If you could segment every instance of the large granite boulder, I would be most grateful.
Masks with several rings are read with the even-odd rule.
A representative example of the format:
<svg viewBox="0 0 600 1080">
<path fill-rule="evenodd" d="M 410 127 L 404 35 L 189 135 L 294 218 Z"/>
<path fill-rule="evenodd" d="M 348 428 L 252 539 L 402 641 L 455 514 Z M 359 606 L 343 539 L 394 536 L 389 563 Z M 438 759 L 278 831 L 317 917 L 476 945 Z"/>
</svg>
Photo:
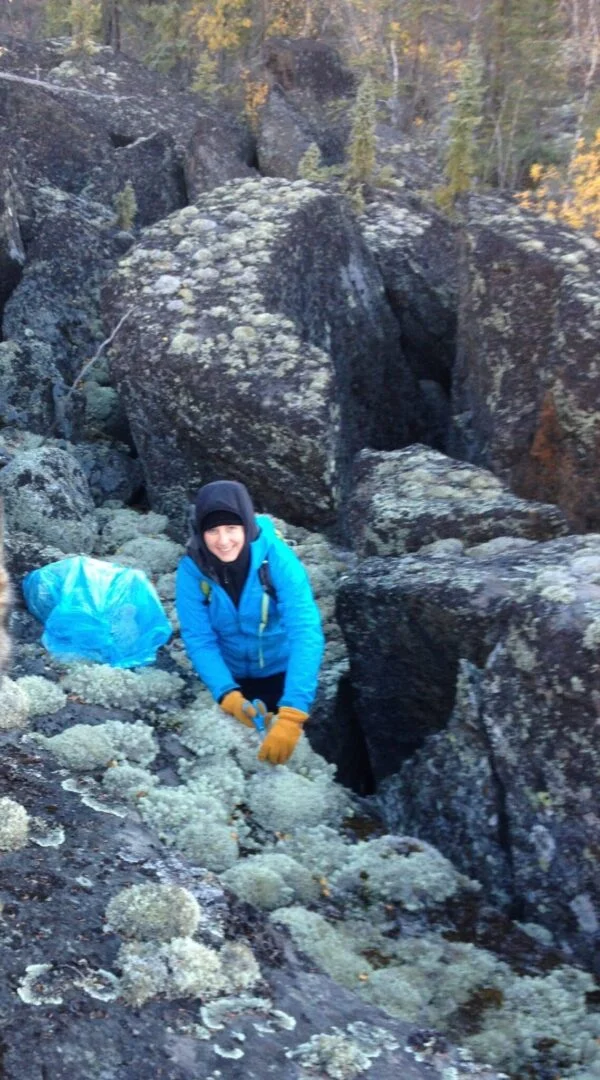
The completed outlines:
<svg viewBox="0 0 600 1080">
<path fill-rule="evenodd" d="M 495 537 L 510 536 L 541 540 L 567 534 L 570 530 L 564 514 L 555 506 L 518 499 L 490 472 L 464 462 L 459 462 L 425 446 L 415 445 L 401 450 L 382 452 L 365 449 L 356 456 L 354 468 L 354 481 L 348 509 L 349 530 L 354 548 L 360 556 L 400 555 L 447 538 L 457 538 L 467 545 L 479 544 Z"/>
<path fill-rule="evenodd" d="M 222 109 L 215 110 L 197 94 L 182 91 L 169 79 L 105 47 L 83 57 L 69 51 L 69 41 L 59 40 L 34 45 L 4 38 L 0 59 L 0 156 L 13 172 L 20 189 L 43 182 L 109 206 L 128 179 L 132 181 L 138 204 L 137 224 L 147 224 L 187 203 L 184 179 L 184 160 L 197 128 L 199 110 L 219 125 L 222 143 L 227 153 L 234 153 L 240 142 L 240 125 Z"/>
<path fill-rule="evenodd" d="M 202 482 L 228 473 L 244 480 L 265 508 L 293 523 L 315 528 L 332 523 L 350 483 L 352 455 L 363 446 L 392 447 L 413 441 L 420 422 L 417 386 L 400 353 L 396 323 L 387 305 L 380 276 L 342 200 L 305 182 L 266 181 L 231 182 L 145 232 L 138 245 L 123 259 L 103 295 L 107 327 L 130 311 L 112 351 L 112 371 L 122 394 L 153 505 L 180 523 L 190 493 Z"/>
<path fill-rule="evenodd" d="M 260 113 L 260 125 L 257 138 L 257 158 L 261 174 L 265 176 L 286 178 L 290 180 L 297 180 L 299 163 L 311 144 L 318 143 L 316 132 L 310 123 L 286 96 L 278 85 L 270 90 L 267 100 Z"/>
<path fill-rule="evenodd" d="M 6 422 L 30 426 L 32 430 L 47 431 L 50 421 L 61 421 L 63 434 L 76 434 L 84 421 L 84 400 L 78 392 L 70 396 L 67 416 L 62 407 L 63 399 L 87 360 L 95 353 L 102 336 L 98 307 L 99 286 L 123 250 L 123 236 L 112 227 L 112 214 L 100 205 L 48 186 L 40 188 L 33 199 L 37 225 L 28 247 L 28 257 L 20 279 L 4 307 L 2 329 L 4 340 L 0 397 Z"/>
<path fill-rule="evenodd" d="M 203 112 L 199 115 L 185 154 L 184 167 L 185 183 L 188 201 L 193 202 L 201 194 L 230 180 L 258 175 L 252 163 L 256 155 L 255 141 L 248 131 L 241 126 L 237 127 L 210 112 Z"/>
<path fill-rule="evenodd" d="M 20 278 L 25 259 L 25 253 L 18 218 L 18 199 L 10 174 L 5 169 L 0 192 L 0 313 L 6 300 Z"/>
<path fill-rule="evenodd" d="M 403 350 L 417 378 L 437 382 L 449 395 L 456 344 L 456 326 L 458 303 L 458 238 L 456 225 L 414 196 L 387 193 L 368 203 L 360 220 L 361 232 L 381 271 L 389 301 L 401 327 Z"/>
<path fill-rule="evenodd" d="M 357 84 L 356 76 L 343 63 L 337 50 L 324 42 L 305 37 L 300 39 L 269 38 L 263 48 L 264 73 L 271 89 L 266 104 L 260 112 L 257 136 L 257 155 L 261 172 L 265 175 L 277 175 L 295 179 L 300 158 L 312 141 L 319 145 L 324 163 L 328 165 L 343 162 L 351 124 L 351 108 Z"/>
<path fill-rule="evenodd" d="M 504 898 L 522 918 L 544 923 L 582 959 L 589 958 L 599 939 L 600 886 L 594 853 L 600 842 L 600 822 L 594 806 L 594 777 L 599 765 L 597 706 L 600 699 L 600 667 L 596 661 L 600 631 L 600 537 L 596 535 L 532 543 L 497 540 L 452 556 L 443 552 L 365 561 L 339 585 L 338 614 L 348 645 L 354 693 L 376 779 L 400 771 L 398 778 L 388 782 L 384 804 L 391 820 L 435 840 L 446 854 L 480 875 L 497 899 Z M 418 756 L 401 769 L 403 755 L 438 731 Z"/>
<path fill-rule="evenodd" d="M 29 449 L 16 453 L 0 473 L 0 493 L 3 497 L 8 535 L 13 529 L 32 535 L 43 544 L 55 546 L 71 553 L 90 553 L 98 530 L 94 515 L 94 504 L 85 475 L 73 456 L 56 445 L 43 445 L 36 449 Z"/>
<path fill-rule="evenodd" d="M 460 279 L 460 305 L 457 356 L 453 386 L 453 429 L 448 452 L 485 466 L 506 481 L 518 495 L 559 504 L 577 530 L 597 529 L 600 519 L 600 498 L 596 481 L 599 457 L 597 337 L 600 329 L 598 277 L 600 269 L 600 246 L 597 240 L 554 225 L 510 205 L 490 199 L 472 199 L 465 227 Z"/>
</svg>

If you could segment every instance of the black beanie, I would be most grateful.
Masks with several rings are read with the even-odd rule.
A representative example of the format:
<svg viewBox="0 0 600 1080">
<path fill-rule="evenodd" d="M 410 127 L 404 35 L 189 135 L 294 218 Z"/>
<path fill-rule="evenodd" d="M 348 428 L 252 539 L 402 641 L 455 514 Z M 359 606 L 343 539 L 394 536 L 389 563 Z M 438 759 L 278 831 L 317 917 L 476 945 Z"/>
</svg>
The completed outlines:
<svg viewBox="0 0 600 1080">
<path fill-rule="evenodd" d="M 241 516 L 229 510 L 219 510 L 217 509 L 210 512 L 201 519 L 200 526 L 200 530 L 202 534 L 208 530 L 223 525 L 234 525 L 243 526 L 243 522 Z"/>
</svg>

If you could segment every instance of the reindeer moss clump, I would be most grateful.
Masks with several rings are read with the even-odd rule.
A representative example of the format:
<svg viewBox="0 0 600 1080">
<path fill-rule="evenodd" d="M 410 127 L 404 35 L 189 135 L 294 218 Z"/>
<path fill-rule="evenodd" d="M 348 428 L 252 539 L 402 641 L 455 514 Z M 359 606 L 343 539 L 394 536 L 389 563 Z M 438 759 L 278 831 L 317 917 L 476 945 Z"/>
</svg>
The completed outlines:
<svg viewBox="0 0 600 1080">
<path fill-rule="evenodd" d="M 168 998 L 187 996 L 209 1000 L 225 991 L 225 980 L 218 952 L 185 936 L 160 945 L 155 942 L 132 942 L 121 947 L 118 955 L 117 962 L 122 971 L 121 993 L 125 1001 L 134 1006 L 139 1006 L 155 996 L 162 995 Z"/>
<path fill-rule="evenodd" d="M 125 723 L 118 721 L 110 721 L 100 725 L 75 725 L 54 736 L 47 737 L 39 733 L 33 733 L 26 738 L 48 750 L 56 757 L 60 764 L 75 771 L 94 771 L 107 767 L 112 761 L 130 760 L 144 767 L 156 758 L 158 747 L 152 729 L 141 722 Z"/>
<path fill-rule="evenodd" d="M 237 861 L 239 853 L 237 837 L 232 826 L 207 816 L 203 816 L 184 827 L 177 836 L 176 847 L 200 865 L 214 872 L 225 871 Z"/>
<path fill-rule="evenodd" d="M 16 684 L 24 693 L 28 703 L 30 717 L 54 713 L 64 707 L 67 701 L 67 696 L 64 690 L 54 682 L 41 676 L 32 675 L 23 677 L 17 680 Z"/>
<path fill-rule="evenodd" d="M 219 952 L 188 937 L 179 937 L 163 943 L 135 941 L 122 945 L 117 960 L 122 972 L 121 993 L 125 1001 L 134 1006 L 140 1006 L 150 999 L 160 995 L 168 998 L 191 997 L 209 1001 L 223 994 L 239 993 L 255 985 L 261 978 L 260 968 L 250 948 L 242 943 L 227 942 Z"/>
<path fill-rule="evenodd" d="M 276 768 L 267 773 L 261 773 L 253 777 L 248 786 L 248 803 L 256 822 L 268 831 L 290 832 L 300 826 L 315 826 L 322 823 L 339 823 L 349 811 L 349 800 L 346 791 L 325 775 L 311 779 L 287 769 Z"/>
<path fill-rule="evenodd" d="M 242 899 L 266 910 L 272 910 L 294 902 L 309 903 L 318 899 L 320 894 L 319 885 L 311 873 L 292 858 L 280 853 L 267 852 L 263 854 L 248 857 L 221 876 L 222 880 Z"/>
<path fill-rule="evenodd" d="M 24 806 L 8 797 L 1 797 L 0 802 L 0 850 L 9 851 L 18 850 L 27 844 L 29 830 L 29 816 Z"/>
<path fill-rule="evenodd" d="M 173 885 L 139 884 L 124 889 L 113 897 L 106 910 L 107 928 L 118 932 L 124 936 L 142 941 L 152 940 L 162 942 L 170 941 L 174 938 L 192 936 L 197 929 L 200 917 L 200 908 L 193 894 L 183 887 Z"/>
<path fill-rule="evenodd" d="M 68 670 L 61 680 L 61 685 L 66 689 L 87 703 L 108 708 L 118 708 L 131 710 L 154 706 L 163 703 L 171 703 L 183 689 L 184 683 L 180 676 L 163 671 L 157 668 L 149 668 L 136 671 L 117 669 L 108 665 L 84 663 L 70 664 Z"/>
<path fill-rule="evenodd" d="M 476 884 L 457 872 L 450 862 L 429 844 L 407 837 L 387 835 L 373 840 L 359 842 L 348 850 L 345 864 L 332 875 L 331 884 L 336 891 L 345 894 L 349 893 L 371 902 L 383 901 L 400 903 L 408 911 L 418 911 L 445 900 L 464 887 L 480 888 Z"/>
<path fill-rule="evenodd" d="M 21 728 L 27 724 L 30 711 L 29 699 L 23 688 L 16 682 L 5 676 L 0 676 L 0 730 L 7 730 Z"/>
</svg>

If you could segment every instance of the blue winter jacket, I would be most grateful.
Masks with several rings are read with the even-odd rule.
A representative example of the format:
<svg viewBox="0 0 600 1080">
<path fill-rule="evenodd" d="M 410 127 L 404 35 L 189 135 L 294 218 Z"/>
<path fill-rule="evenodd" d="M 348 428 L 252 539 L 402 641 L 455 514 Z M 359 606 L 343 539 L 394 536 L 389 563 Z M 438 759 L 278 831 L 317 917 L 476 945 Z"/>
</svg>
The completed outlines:
<svg viewBox="0 0 600 1080">
<path fill-rule="evenodd" d="M 194 669 L 217 701 L 242 678 L 268 676 L 281 672 L 286 672 L 283 695 L 278 704 L 309 712 L 315 696 L 319 669 L 323 654 L 324 642 L 320 616 L 305 568 L 292 550 L 277 536 L 271 518 L 256 514 L 255 521 L 260 530 L 258 537 L 250 544 L 250 566 L 237 609 L 221 585 L 203 573 L 190 555 L 184 556 L 179 565 L 176 577 L 176 604 L 182 638 Z M 268 574 L 275 596 L 268 596 L 258 571 L 266 558 L 268 565 Z"/>
</svg>

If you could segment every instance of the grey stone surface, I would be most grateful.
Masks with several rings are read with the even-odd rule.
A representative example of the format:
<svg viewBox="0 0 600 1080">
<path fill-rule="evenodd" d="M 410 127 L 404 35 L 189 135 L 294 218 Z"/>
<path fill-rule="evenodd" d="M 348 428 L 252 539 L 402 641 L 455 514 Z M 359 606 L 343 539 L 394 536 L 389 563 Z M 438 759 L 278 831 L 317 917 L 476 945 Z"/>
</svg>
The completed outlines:
<svg viewBox="0 0 600 1080">
<path fill-rule="evenodd" d="M 598 280 L 600 265 L 600 245 L 597 240 L 540 219 L 508 203 L 492 199 L 472 199 L 462 244 L 458 341 L 453 392 L 453 432 L 449 445 L 450 453 L 489 468 L 521 496 L 559 504 L 576 530 L 596 530 L 600 522 L 600 503 L 596 479 L 599 461 L 597 340 L 600 326 Z"/>
<path fill-rule="evenodd" d="M 269 511 L 312 528 L 332 524 L 349 485 L 352 455 L 362 446 L 388 447 L 412 441 L 420 423 L 418 388 L 400 352 L 396 324 L 386 303 L 381 277 L 342 201 L 305 181 L 266 180 L 228 183 L 145 233 L 104 290 L 105 324 L 113 326 L 124 311 L 133 309 L 112 350 L 112 370 L 125 405 L 154 506 L 176 520 L 199 483 L 224 474 L 239 476 Z"/>
<path fill-rule="evenodd" d="M 436 382 L 449 394 L 456 347 L 456 326 L 458 306 L 458 231 L 456 225 L 414 196 L 401 193 L 382 195 L 368 203 L 360 222 L 361 231 L 380 269 L 391 306 L 400 324 L 404 352 L 418 378 Z M 395 166 L 402 176 L 402 157 Z"/>
<path fill-rule="evenodd" d="M 570 530 L 565 516 L 557 507 L 516 498 L 491 472 L 448 457 L 423 445 L 414 445 L 404 449 L 389 452 L 361 451 L 355 459 L 353 484 L 348 511 L 349 530 L 354 548 L 360 556 L 403 555 L 443 539 L 458 538 L 467 548 L 501 536 L 540 540 L 564 535 Z"/>
<path fill-rule="evenodd" d="M 598 942 L 600 891 L 594 853 L 600 838 L 600 823 L 593 804 L 594 778 L 598 765 L 597 718 L 600 670 L 597 658 L 600 611 L 600 537 L 593 535 L 552 540 L 494 555 L 421 556 L 366 560 L 339 585 L 338 614 L 348 645 L 353 688 L 377 780 L 401 770 L 403 756 L 436 732 L 443 732 L 401 771 L 398 781 L 399 805 L 406 808 L 395 819 L 429 834 L 463 865 L 474 863 L 498 896 L 503 892 L 529 917 L 546 925 L 581 958 L 591 956 Z M 467 693 L 455 694 L 460 660 L 480 670 Z"/>
<path fill-rule="evenodd" d="M 18 452 L 0 473 L 0 492 L 3 497 L 7 533 L 15 529 L 32 535 L 43 544 L 81 553 L 91 552 L 97 529 L 94 514 L 94 505 L 86 477 L 72 455 L 56 446 L 48 446 Z"/>
</svg>

